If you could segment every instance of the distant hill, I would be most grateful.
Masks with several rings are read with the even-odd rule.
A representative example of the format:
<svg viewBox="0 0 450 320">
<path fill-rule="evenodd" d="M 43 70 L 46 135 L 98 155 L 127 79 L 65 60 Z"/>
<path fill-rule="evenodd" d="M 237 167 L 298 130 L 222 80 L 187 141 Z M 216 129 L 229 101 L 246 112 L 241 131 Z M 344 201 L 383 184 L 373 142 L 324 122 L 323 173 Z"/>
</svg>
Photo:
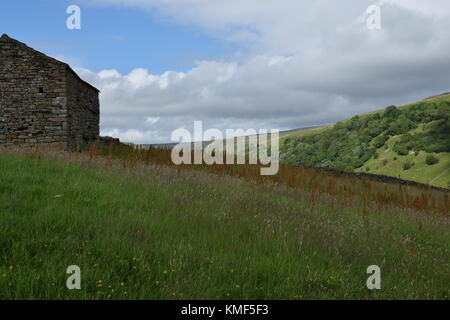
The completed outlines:
<svg viewBox="0 0 450 320">
<path fill-rule="evenodd" d="M 433 185 L 450 189 L 450 92 L 398 107 L 390 106 L 385 109 L 353 117 L 335 124 L 326 126 L 294 131 L 281 137 L 280 142 L 281 161 L 285 163 L 327 168 L 334 168 L 342 170 L 386 175 Z"/>
</svg>

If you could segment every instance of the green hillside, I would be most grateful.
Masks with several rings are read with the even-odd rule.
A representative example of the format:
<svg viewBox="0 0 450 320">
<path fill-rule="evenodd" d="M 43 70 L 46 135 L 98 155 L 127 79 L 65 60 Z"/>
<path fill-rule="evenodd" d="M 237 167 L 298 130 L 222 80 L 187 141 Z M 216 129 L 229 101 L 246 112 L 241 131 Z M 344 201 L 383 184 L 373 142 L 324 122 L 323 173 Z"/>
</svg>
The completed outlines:
<svg viewBox="0 0 450 320">
<path fill-rule="evenodd" d="M 295 165 L 304 165 L 352 171 L 387 175 L 446 188 L 450 188 L 450 94 L 444 94 L 399 107 L 390 106 L 385 109 L 358 116 L 339 122 L 334 125 L 315 128 L 292 133 L 281 138 L 281 161 Z"/>
</svg>

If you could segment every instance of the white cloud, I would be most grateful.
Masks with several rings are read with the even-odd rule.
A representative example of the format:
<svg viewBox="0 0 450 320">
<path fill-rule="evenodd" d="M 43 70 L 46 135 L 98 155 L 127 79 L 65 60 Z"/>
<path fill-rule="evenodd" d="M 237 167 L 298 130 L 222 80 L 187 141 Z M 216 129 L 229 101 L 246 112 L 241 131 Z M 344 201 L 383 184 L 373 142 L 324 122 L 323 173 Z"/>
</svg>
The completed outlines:
<svg viewBox="0 0 450 320">
<path fill-rule="evenodd" d="M 190 126 L 194 120 L 204 120 L 209 127 L 224 128 L 275 128 L 286 129 L 334 122 L 349 116 L 391 104 L 412 101 L 419 98 L 449 90 L 450 76 L 450 24 L 449 19 L 450 1 L 390 0 L 371 1 L 367 0 L 332 1 L 328 0 L 305 1 L 293 0 L 276 1 L 238 0 L 216 1 L 205 0 L 96 0 L 97 3 L 134 6 L 147 10 L 156 10 L 158 16 L 176 23 L 195 25 L 226 41 L 245 43 L 247 52 L 242 59 L 235 61 L 198 61 L 195 67 L 186 72 L 168 71 L 162 74 L 153 74 L 149 71 L 138 67 L 126 75 L 114 70 L 105 70 L 96 73 L 85 69 L 77 69 L 81 76 L 101 89 L 102 121 L 103 133 L 140 143 L 168 141 L 172 130 L 182 126 Z M 368 30 L 362 18 L 367 7 L 375 3 L 382 6 L 382 30 Z"/>
<path fill-rule="evenodd" d="M 396 4 L 403 7 L 408 8 L 427 15 L 436 17 L 443 18 L 450 16 L 450 2 L 447 0 L 434 0 L 430 1 L 416 0 L 379 0 L 380 5 L 387 4 Z"/>
<path fill-rule="evenodd" d="M 117 79 L 121 76 L 119 72 L 115 70 L 103 70 L 99 72 L 98 75 L 100 79 L 106 79 L 110 78 Z"/>
</svg>

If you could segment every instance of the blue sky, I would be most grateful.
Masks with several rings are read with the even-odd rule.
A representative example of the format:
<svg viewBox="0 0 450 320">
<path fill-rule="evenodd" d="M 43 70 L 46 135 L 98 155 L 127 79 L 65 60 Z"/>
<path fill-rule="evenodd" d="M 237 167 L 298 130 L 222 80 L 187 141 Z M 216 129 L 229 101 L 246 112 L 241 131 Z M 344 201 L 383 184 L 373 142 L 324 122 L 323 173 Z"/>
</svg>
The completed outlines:
<svg viewBox="0 0 450 320">
<path fill-rule="evenodd" d="M 152 16 L 151 12 L 128 7 L 102 6 L 87 5 L 86 2 L 57 0 L 15 0 L 13 1 L 2 1 L 0 13 L 0 32 L 11 36 L 46 54 L 59 57 L 63 56 L 71 65 L 87 68 L 92 70 L 115 69 L 123 73 L 129 73 L 133 68 L 141 67 L 149 70 L 153 73 L 161 73 L 167 70 L 186 71 L 191 68 L 196 60 L 214 59 L 228 54 L 234 50 L 231 45 L 209 36 L 198 27 L 183 25 Z M 66 9 L 70 4 L 76 4 L 81 7 L 82 15 L 82 30 L 67 30 L 66 25 L 67 16 Z"/>
<path fill-rule="evenodd" d="M 40 51 L 69 63 L 82 78 L 100 89 L 101 118 L 100 122 L 101 134 L 117 137 L 126 142 L 143 143 L 170 143 L 171 132 L 179 128 L 192 129 L 194 121 L 203 121 L 205 129 L 277 129 L 284 130 L 333 123 L 349 117 L 395 104 L 399 105 L 450 90 L 450 0 L 396 0 L 229 0 L 2 0 L 0 14 L 0 31 Z M 80 5 L 82 14 L 82 30 L 67 30 L 67 7 L 73 4 Z M 374 5 L 380 8 L 381 28 L 374 30 L 367 27 L 368 16 L 367 9 Z"/>
</svg>

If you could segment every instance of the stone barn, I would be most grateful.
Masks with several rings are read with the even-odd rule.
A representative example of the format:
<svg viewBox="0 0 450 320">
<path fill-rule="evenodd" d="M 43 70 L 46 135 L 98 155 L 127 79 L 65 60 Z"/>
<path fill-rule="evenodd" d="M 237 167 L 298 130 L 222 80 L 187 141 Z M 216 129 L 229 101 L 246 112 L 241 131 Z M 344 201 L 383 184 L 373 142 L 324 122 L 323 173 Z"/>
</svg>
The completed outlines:
<svg viewBox="0 0 450 320">
<path fill-rule="evenodd" d="M 18 145 L 32 146 L 39 145 L 56 147 L 65 150 L 73 150 L 84 148 L 90 143 L 99 139 L 99 90 L 81 79 L 67 64 L 47 56 L 4 34 L 0 39 L 0 145 Z"/>
</svg>

